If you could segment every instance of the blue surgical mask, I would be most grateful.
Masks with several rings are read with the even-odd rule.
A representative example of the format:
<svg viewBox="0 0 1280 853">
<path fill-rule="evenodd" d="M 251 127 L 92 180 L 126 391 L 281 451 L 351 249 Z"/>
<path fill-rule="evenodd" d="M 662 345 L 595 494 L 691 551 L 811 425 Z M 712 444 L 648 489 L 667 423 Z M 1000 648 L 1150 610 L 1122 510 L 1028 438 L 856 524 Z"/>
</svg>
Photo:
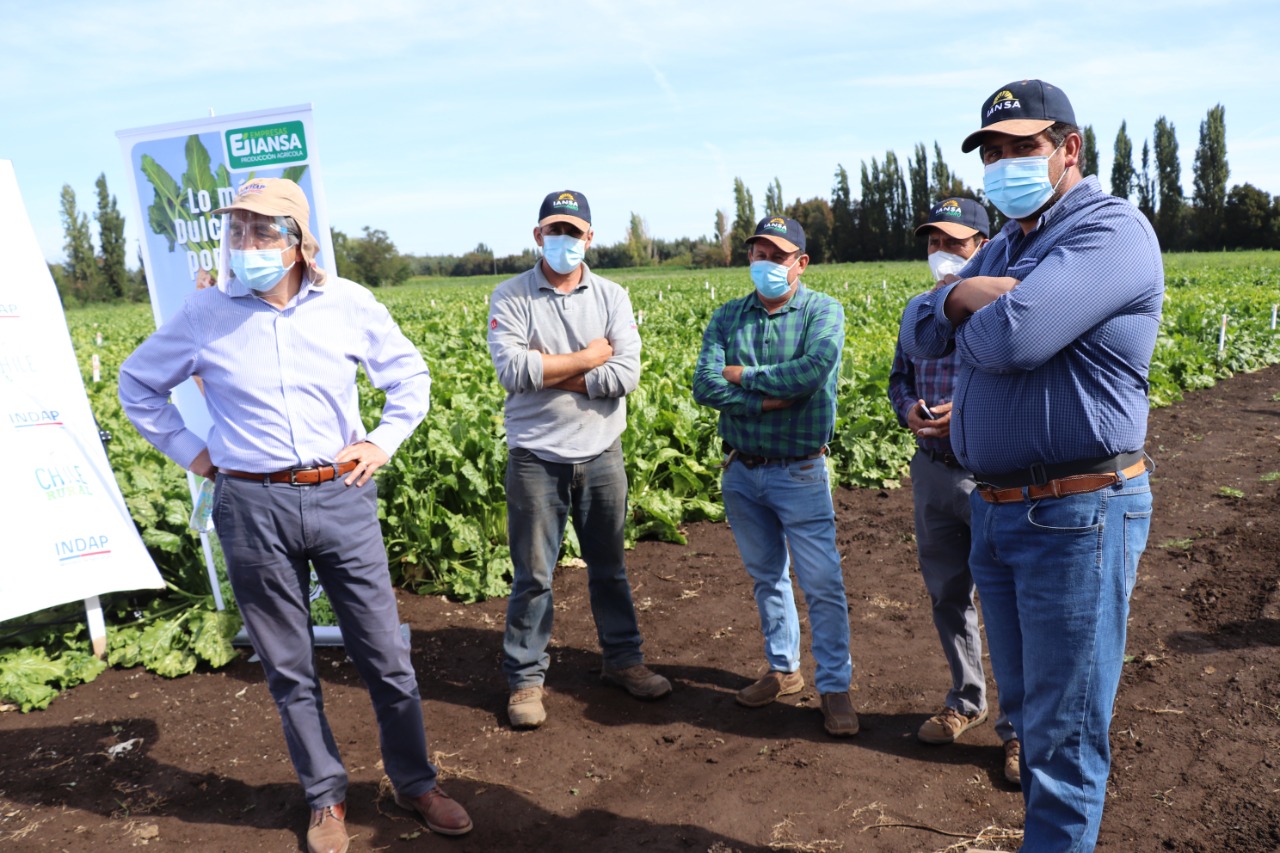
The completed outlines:
<svg viewBox="0 0 1280 853">
<path fill-rule="evenodd" d="M 984 173 L 984 188 L 987 198 L 1003 213 L 1011 219 L 1028 218 L 1049 201 L 1066 172 L 1065 168 L 1057 183 L 1049 183 L 1049 161 L 1060 149 L 1060 145 L 1051 155 L 1003 159 L 986 165 Z"/>
<path fill-rule="evenodd" d="M 567 275 L 581 264 L 585 255 L 586 247 L 584 239 L 568 235 L 543 235 L 543 253 L 548 265 L 556 272 L 562 275 Z"/>
<path fill-rule="evenodd" d="M 765 260 L 753 261 L 750 266 L 750 275 L 757 291 L 767 299 L 777 299 L 787 293 L 791 286 L 788 280 L 788 271 L 798 263 L 798 259 L 793 264 L 786 266 Z"/>
<path fill-rule="evenodd" d="M 230 265 L 235 278 L 254 291 L 261 292 L 271 290 L 293 266 L 293 263 L 286 267 L 283 263 L 283 249 L 251 250 L 239 250 L 231 249 L 230 254 Z"/>
</svg>

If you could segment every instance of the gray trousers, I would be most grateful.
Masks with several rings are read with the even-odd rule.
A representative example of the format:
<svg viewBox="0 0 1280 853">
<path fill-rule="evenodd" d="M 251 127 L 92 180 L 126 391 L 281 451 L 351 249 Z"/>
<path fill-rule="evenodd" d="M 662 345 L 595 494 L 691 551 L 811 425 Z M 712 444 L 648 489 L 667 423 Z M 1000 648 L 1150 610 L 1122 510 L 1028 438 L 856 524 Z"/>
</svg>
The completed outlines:
<svg viewBox="0 0 1280 853">
<path fill-rule="evenodd" d="M 932 602 L 932 616 L 950 669 L 952 685 L 946 696 L 945 705 L 970 716 L 986 708 L 985 673 L 982 661 L 982 639 L 974 597 L 975 586 L 968 564 L 971 541 L 969 495 L 976 486 L 970 473 L 933 460 L 927 454 L 917 451 L 910 464 L 918 556 L 921 573 Z M 1003 742 L 1015 737 L 1012 725 L 1001 712 L 994 728 Z"/>
<path fill-rule="evenodd" d="M 309 575 L 313 566 L 337 616 L 347 652 L 368 689 L 378 723 L 384 769 L 397 791 L 414 798 L 435 787 L 437 771 L 428 759 L 420 696 L 406 640 L 402 636 L 377 514 L 376 486 L 372 480 L 361 488 L 344 486 L 341 478 L 315 485 L 269 484 L 219 475 L 216 481 L 213 518 L 226 559 L 229 578 L 248 633 L 265 669 L 268 688 L 277 706 L 291 760 L 312 810 L 344 802 L 348 778 L 324 713 L 322 691 L 315 663 L 309 606 Z"/>
</svg>

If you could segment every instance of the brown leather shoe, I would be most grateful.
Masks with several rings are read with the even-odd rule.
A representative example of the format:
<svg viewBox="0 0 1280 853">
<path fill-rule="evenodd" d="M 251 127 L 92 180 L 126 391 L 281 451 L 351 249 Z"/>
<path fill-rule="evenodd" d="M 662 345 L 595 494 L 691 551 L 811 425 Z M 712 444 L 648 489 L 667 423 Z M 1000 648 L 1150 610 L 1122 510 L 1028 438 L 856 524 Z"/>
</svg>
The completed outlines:
<svg viewBox="0 0 1280 853">
<path fill-rule="evenodd" d="M 670 694 L 673 689 L 668 679 L 654 672 L 642 664 L 638 664 L 617 671 L 606 667 L 602 670 L 601 679 L 606 684 L 621 687 L 633 697 L 644 700 L 652 700 L 662 698 Z"/>
<path fill-rule="evenodd" d="M 824 727 L 828 734 L 839 737 L 855 736 L 859 730 L 859 722 L 848 691 L 837 693 L 821 694 L 821 708 L 824 719 Z"/>
<path fill-rule="evenodd" d="M 472 830 L 473 822 L 464 808 L 450 797 L 438 785 L 427 792 L 417 797 L 410 798 L 397 792 L 394 799 L 397 805 L 407 810 L 414 812 L 424 821 L 428 828 L 436 833 L 453 836 L 464 835 Z"/>
<path fill-rule="evenodd" d="M 345 803 L 339 803 L 319 810 L 313 810 L 307 835 L 308 853 L 347 853 L 349 840 L 345 827 Z"/>
<path fill-rule="evenodd" d="M 762 707 L 773 702 L 780 696 L 793 694 L 801 691 L 805 684 L 803 677 L 798 671 L 789 673 L 771 670 L 758 680 L 739 691 L 735 696 L 735 702 L 746 707 Z"/>
<path fill-rule="evenodd" d="M 1020 772 L 1020 761 L 1021 747 L 1019 739 L 1013 738 L 1004 743 L 1004 763 L 1003 770 L 1005 779 L 1012 784 L 1021 787 Z"/>
</svg>

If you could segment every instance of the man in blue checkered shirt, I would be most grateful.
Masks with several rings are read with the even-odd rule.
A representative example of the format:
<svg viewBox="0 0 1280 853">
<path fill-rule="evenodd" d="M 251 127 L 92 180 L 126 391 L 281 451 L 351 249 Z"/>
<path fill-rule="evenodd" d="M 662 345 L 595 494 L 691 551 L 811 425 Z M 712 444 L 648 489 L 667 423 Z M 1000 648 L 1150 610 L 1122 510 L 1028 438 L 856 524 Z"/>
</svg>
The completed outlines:
<svg viewBox="0 0 1280 853">
<path fill-rule="evenodd" d="M 910 357 L 938 357 L 956 349 L 960 359 L 951 425 L 951 442 L 959 462 L 974 473 L 970 567 L 980 593 L 1000 703 L 1022 740 L 1025 852 L 1094 850 L 1103 812 L 1110 761 L 1109 727 L 1124 657 L 1129 599 L 1149 530 L 1152 500 L 1144 453 L 1149 369 L 1161 319 L 1164 284 L 1160 249 L 1148 221 L 1126 200 L 1110 196 L 1080 170 L 1082 139 L 1071 104 L 1061 90 L 1038 79 L 1009 83 L 983 101 L 980 129 L 967 136 L 961 150 L 981 149 L 986 197 L 1011 219 L 989 245 L 939 289 L 912 299 L 902 319 L 900 341 Z"/>
<path fill-rule="evenodd" d="M 969 496 L 975 486 L 972 475 L 957 461 L 949 442 L 952 400 L 959 360 L 957 351 L 937 359 L 908 359 L 898 345 L 887 386 L 899 422 L 916 436 L 918 448 L 910 464 L 917 552 L 922 577 L 931 600 L 932 615 L 950 671 L 951 685 L 940 710 L 921 725 L 916 736 L 923 742 L 942 745 L 954 743 L 962 734 L 988 720 L 986 677 L 983 664 L 983 642 L 968 559 L 971 539 Z M 915 230 L 927 239 L 928 263 L 935 280 L 960 270 L 988 240 L 990 224 L 986 208 L 970 198 L 946 198 L 933 207 L 926 222 Z M 1000 714 L 994 727 L 1004 746 L 1003 774 L 1010 783 L 1020 783 L 1020 744 L 1006 715 Z"/>
<path fill-rule="evenodd" d="M 706 330 L 695 373 L 694 399 L 720 411 L 718 431 L 726 447 L 722 488 L 726 513 L 746 569 L 753 580 L 769 672 L 736 695 L 739 705 L 758 708 L 805 687 L 799 668 L 799 622 L 789 570 L 793 566 L 808 606 L 817 687 L 826 731 L 833 736 L 854 736 L 859 726 L 849 692 L 852 671 L 847 600 L 835 534 L 835 519 L 825 455 L 834 430 L 836 387 L 844 337 L 844 312 L 837 300 L 803 286 L 800 278 L 808 264 L 803 228 L 791 218 L 765 217 L 747 243 L 754 291 L 716 309 Z"/>
</svg>

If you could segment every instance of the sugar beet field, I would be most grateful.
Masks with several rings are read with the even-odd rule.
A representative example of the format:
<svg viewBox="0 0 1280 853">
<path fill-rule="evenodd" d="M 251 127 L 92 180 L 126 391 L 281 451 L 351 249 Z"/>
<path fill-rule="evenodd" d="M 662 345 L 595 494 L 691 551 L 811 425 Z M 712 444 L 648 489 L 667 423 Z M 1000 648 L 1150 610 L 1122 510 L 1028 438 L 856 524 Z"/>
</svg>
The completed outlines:
<svg viewBox="0 0 1280 853">
<path fill-rule="evenodd" d="M 407 589 L 472 602 L 506 594 L 509 561 L 505 541 L 503 396 L 489 361 L 485 337 L 488 296 L 498 277 L 470 279 L 419 280 L 377 293 L 425 356 L 433 376 L 432 405 L 427 419 L 379 475 L 384 532 L 395 579 Z M 71 310 L 67 317 L 95 415 L 113 437 L 107 451 L 129 508 L 171 590 L 155 598 L 116 596 L 109 611 L 111 665 L 143 665 L 168 677 L 190 672 L 201 662 L 219 667 L 235 655 L 228 641 L 239 620 L 214 612 L 198 540 L 186 528 L 190 504 L 184 474 L 143 441 L 124 417 L 116 399 L 115 369 L 154 326 L 147 305 Z M 714 307 L 751 287 L 744 270 L 672 271 L 647 269 L 606 272 L 629 289 L 644 343 L 641 386 L 628 399 L 630 426 L 623 438 L 631 489 L 630 538 L 682 542 L 685 524 L 721 518 L 714 412 L 694 404 L 689 387 L 703 329 Z M 1275 304 L 1280 301 L 1280 253 L 1166 255 L 1167 299 L 1151 377 L 1151 403 L 1162 407 L 1230 375 L 1280 361 L 1280 334 L 1273 330 Z M 813 266 L 805 276 L 806 285 L 836 296 L 846 305 L 846 344 L 840 379 L 837 427 L 830 455 L 836 482 L 843 486 L 879 487 L 899 481 L 911 452 L 909 437 L 896 423 L 885 390 L 900 313 L 906 301 L 929 283 L 923 262 Z M 0 658 L 0 697 L 24 709 L 44 706 L 61 688 L 97 675 L 82 633 L 59 626 L 19 636 Z M 382 398 L 367 388 L 362 403 L 367 426 L 376 424 Z M 101 381 L 94 383 L 89 362 L 96 353 L 102 364 Z M 566 556 L 575 556 L 571 533 Z"/>
</svg>

